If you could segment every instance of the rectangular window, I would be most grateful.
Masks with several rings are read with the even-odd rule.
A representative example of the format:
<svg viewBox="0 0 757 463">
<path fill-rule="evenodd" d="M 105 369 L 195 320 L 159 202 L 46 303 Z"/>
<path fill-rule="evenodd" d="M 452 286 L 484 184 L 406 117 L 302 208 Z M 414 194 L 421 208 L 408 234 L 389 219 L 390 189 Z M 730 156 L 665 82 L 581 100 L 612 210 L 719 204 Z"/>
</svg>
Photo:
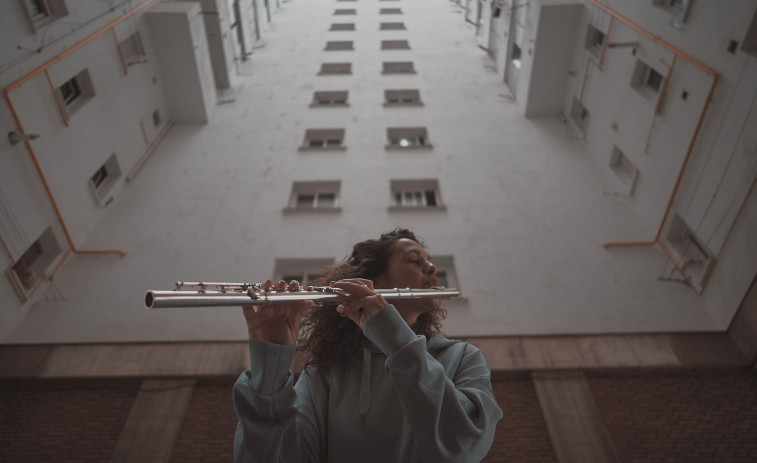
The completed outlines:
<svg viewBox="0 0 757 463">
<path fill-rule="evenodd" d="M 632 77 L 631 86 L 644 95 L 649 97 L 656 98 L 661 91 L 665 76 L 641 60 L 637 60 Z"/>
<path fill-rule="evenodd" d="M 638 175 L 638 170 L 627 156 L 616 146 L 614 145 L 609 164 L 624 189 L 623 193 L 632 196 Z"/>
<path fill-rule="evenodd" d="M 354 23 L 333 23 L 332 25 L 331 23 L 330 31 L 352 31 L 356 30 L 355 25 Z"/>
<path fill-rule="evenodd" d="M 381 8 L 380 10 L 380 14 L 402 14 L 402 12 L 400 8 Z"/>
<path fill-rule="evenodd" d="M 304 142 L 300 149 L 301 150 L 343 150 L 347 148 L 343 144 L 345 132 L 345 129 L 308 129 L 306 132 Z"/>
<path fill-rule="evenodd" d="M 113 199 L 110 194 L 113 188 L 121 176 L 121 170 L 117 159 L 114 152 L 108 159 L 90 178 L 89 184 L 92 189 L 99 204 L 105 206 L 109 204 Z"/>
<path fill-rule="evenodd" d="M 275 263 L 274 273 L 272 277 L 273 281 L 283 280 L 288 282 L 295 280 L 303 284 L 314 284 L 317 279 L 321 277 L 322 269 L 334 263 L 334 258 L 278 258 Z"/>
<path fill-rule="evenodd" d="M 670 26 L 680 29 L 682 28 L 687 16 L 689 8 L 690 8 L 691 0 L 652 0 L 652 4 L 657 7 L 668 12 L 671 15 L 668 22 Z"/>
<path fill-rule="evenodd" d="M 383 62 L 383 74 L 416 74 L 412 60 L 407 62 Z"/>
<path fill-rule="evenodd" d="M 119 44 L 123 58 L 127 66 L 144 63 L 146 62 L 146 54 L 139 31 L 134 33 Z"/>
<path fill-rule="evenodd" d="M 420 92 L 416 89 L 410 89 L 406 90 L 385 90 L 384 94 L 385 96 L 384 106 L 419 106 L 423 104 L 420 98 Z"/>
<path fill-rule="evenodd" d="M 589 118 L 589 113 L 588 111 L 577 98 L 574 98 L 572 104 L 570 118 L 583 132 L 585 132 L 588 124 Z"/>
<path fill-rule="evenodd" d="M 24 4 L 28 18 L 35 32 L 39 31 L 54 21 L 68 15 L 68 11 L 64 0 L 24 0 Z"/>
<path fill-rule="evenodd" d="M 439 187 L 438 180 L 434 179 L 414 179 L 410 180 L 391 180 L 390 186 L 392 197 L 392 209 L 399 209 L 410 208 L 414 209 L 423 208 L 431 208 L 436 209 L 443 208 L 439 192 Z"/>
<path fill-rule="evenodd" d="M 349 51 L 354 50 L 353 45 L 353 41 L 327 41 L 325 49 L 327 51 Z"/>
<path fill-rule="evenodd" d="M 701 289 L 709 277 L 715 262 L 716 257 L 708 247 L 706 242 L 698 236 L 695 230 L 690 227 L 682 217 L 675 215 L 672 221 L 666 237 L 672 257 L 677 263 L 680 278 L 684 278 L 694 286 Z"/>
<path fill-rule="evenodd" d="M 318 74 L 321 75 L 347 75 L 351 74 L 351 63 L 322 63 L 321 68 Z"/>
<path fill-rule="evenodd" d="M 76 77 L 74 77 L 59 87 L 60 96 L 65 106 L 70 106 L 82 95 L 80 87 Z"/>
<path fill-rule="evenodd" d="M 430 148 L 432 147 L 428 139 L 427 130 L 425 127 L 404 127 L 400 128 L 388 128 L 387 131 L 388 143 L 386 146 L 387 149 L 407 149 Z"/>
<path fill-rule="evenodd" d="M 71 116 L 85 105 L 94 95 L 94 89 L 88 71 L 85 69 L 59 86 L 58 87 L 57 96 L 65 110 L 67 116 Z"/>
<path fill-rule="evenodd" d="M 406 30 L 406 28 L 403 22 L 381 22 L 380 25 L 380 30 Z"/>
<path fill-rule="evenodd" d="M 303 182 L 294 182 L 287 211 L 319 210 L 320 211 L 338 211 L 339 207 L 340 181 L 305 181 Z"/>
<path fill-rule="evenodd" d="M 310 106 L 312 107 L 337 106 L 348 106 L 348 91 L 316 91 L 314 93 L 313 100 Z"/>
<path fill-rule="evenodd" d="M 410 49 L 409 42 L 406 40 L 383 40 L 381 43 L 381 50 L 391 50 Z"/>
<path fill-rule="evenodd" d="M 356 15 L 356 9 L 337 9 L 334 11 L 334 15 Z"/>
<path fill-rule="evenodd" d="M 589 51 L 595 58 L 600 59 L 602 55 L 604 47 L 605 38 L 605 34 L 590 24 L 587 28 L 587 32 L 585 42 L 585 49 Z"/>
<path fill-rule="evenodd" d="M 20 258 L 13 263 L 12 270 L 9 274 L 14 285 L 19 289 L 21 294 L 26 295 L 44 278 L 48 267 L 52 264 L 59 255 L 61 250 L 52 228 L 48 227 L 40 236 L 23 254 Z"/>
</svg>

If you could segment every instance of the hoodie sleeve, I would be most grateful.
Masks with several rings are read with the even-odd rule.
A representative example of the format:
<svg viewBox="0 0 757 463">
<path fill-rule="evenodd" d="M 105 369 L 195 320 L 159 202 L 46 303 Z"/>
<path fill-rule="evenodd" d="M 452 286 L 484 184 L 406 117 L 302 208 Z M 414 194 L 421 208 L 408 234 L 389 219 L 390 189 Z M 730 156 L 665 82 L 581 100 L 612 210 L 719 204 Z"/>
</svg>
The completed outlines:
<svg viewBox="0 0 757 463">
<path fill-rule="evenodd" d="M 495 399 L 490 382 L 490 371 L 482 354 L 476 347 L 466 343 L 455 343 L 446 349 L 462 349 L 461 354 L 445 358 L 456 361 L 458 365 L 443 365 L 428 353 L 425 337 L 417 335 L 411 330 L 394 307 L 390 305 L 370 320 L 364 331 L 365 335 L 387 355 L 386 367 L 402 405 L 406 417 L 412 428 L 419 451 L 428 461 L 443 462 L 465 462 L 480 461 L 485 457 L 493 442 L 496 425 L 503 415 Z"/>
<path fill-rule="evenodd" d="M 235 462 L 302 462 L 317 461 L 317 439 L 308 439 L 307 436 L 318 435 L 312 430 L 306 429 L 309 423 L 298 420 L 297 397 L 293 387 L 294 376 L 290 369 L 297 347 L 249 341 L 251 368 L 243 373 L 233 387 L 233 402 L 238 421 L 234 442 L 234 452 Z"/>
</svg>

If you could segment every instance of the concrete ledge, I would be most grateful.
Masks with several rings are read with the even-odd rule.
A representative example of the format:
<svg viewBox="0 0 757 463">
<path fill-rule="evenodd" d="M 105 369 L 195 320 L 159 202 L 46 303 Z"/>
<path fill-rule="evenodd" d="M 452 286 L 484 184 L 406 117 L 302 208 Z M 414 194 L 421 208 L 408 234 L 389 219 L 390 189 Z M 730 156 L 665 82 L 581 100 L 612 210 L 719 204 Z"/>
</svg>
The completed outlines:
<svg viewBox="0 0 757 463">
<path fill-rule="evenodd" d="M 189 406 L 196 382 L 195 379 L 148 379 L 144 380 L 124 426 L 111 458 L 112 463 L 146 461 L 157 463 L 169 462 L 183 423 L 186 412 Z"/>
</svg>

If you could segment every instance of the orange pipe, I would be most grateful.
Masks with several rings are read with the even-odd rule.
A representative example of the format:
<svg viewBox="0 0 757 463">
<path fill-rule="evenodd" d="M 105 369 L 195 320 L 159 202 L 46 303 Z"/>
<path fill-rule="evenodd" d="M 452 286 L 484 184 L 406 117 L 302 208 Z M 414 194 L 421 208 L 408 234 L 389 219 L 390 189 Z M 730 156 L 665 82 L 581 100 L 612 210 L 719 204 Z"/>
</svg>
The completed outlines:
<svg viewBox="0 0 757 463">
<path fill-rule="evenodd" d="M 119 58 L 121 63 L 124 74 L 124 75 L 128 75 L 127 65 L 124 57 L 123 52 L 119 43 L 115 32 L 115 28 L 111 28 L 112 35 L 114 40 L 114 42 L 118 51 Z"/>
<path fill-rule="evenodd" d="M 60 54 L 37 68 L 28 74 L 7 87 L 5 91 L 9 92 L 22 85 L 54 64 L 59 62 L 82 47 L 128 18 L 154 1 L 155 0 L 146 0 L 128 12 L 106 25 L 96 31 L 69 49 L 66 50 Z"/>
<path fill-rule="evenodd" d="M 653 241 L 637 242 L 612 242 L 603 244 L 603 248 L 659 245 L 665 255 L 680 272 L 678 265 L 660 241 L 665 224 L 671 211 L 685 172 L 709 107 L 719 78 L 717 72 L 713 69 L 647 31 L 613 10 L 601 4 L 596 0 L 586 0 L 597 7 L 657 44 L 674 53 L 674 62 L 679 57 L 691 63 L 713 77 L 712 83 L 705 103 L 688 147 L 680 170 L 656 235 Z M 701 295 L 704 289 L 704 283 L 700 291 L 691 282 L 687 282 L 697 294 Z M 655 109 L 655 115 L 659 114 L 661 107 L 661 100 Z M 663 91 L 667 93 L 667 80 Z"/>
<path fill-rule="evenodd" d="M 10 93 L 39 74 L 45 72 L 48 83 L 52 89 L 54 98 L 63 117 L 64 123 L 68 125 L 67 118 L 56 93 L 48 72 L 49 67 L 59 62 L 93 40 L 109 30 L 112 30 L 115 39 L 115 26 L 150 4 L 154 0 L 146 0 L 128 12 L 88 36 L 80 42 L 66 50 L 16 81 L 10 84 L 3 90 L 3 94 L 18 129 L 21 134 L 25 133 L 23 125 L 12 101 Z M 123 256 L 127 254 L 121 250 L 78 250 L 74 244 L 60 210 L 50 188 L 35 152 L 29 140 L 25 140 L 25 145 L 31 157 L 38 174 L 69 244 L 70 249 L 58 265 L 52 275 L 48 279 L 55 275 L 72 252 L 78 254 L 117 254 Z M 11 261 L 11 266 L 6 271 L 6 276 L 11 280 L 9 272 L 12 267 L 14 258 L 3 241 L 3 245 Z M 11 281 L 11 285 L 23 304 L 29 298 L 19 292 Z M 39 285 L 37 284 L 32 290 L 31 295 Z"/>
<path fill-rule="evenodd" d="M 65 126 L 68 126 L 68 117 L 67 113 L 55 88 L 49 75 L 49 73 L 46 68 L 44 72 L 52 94 L 60 113 Z"/>
</svg>

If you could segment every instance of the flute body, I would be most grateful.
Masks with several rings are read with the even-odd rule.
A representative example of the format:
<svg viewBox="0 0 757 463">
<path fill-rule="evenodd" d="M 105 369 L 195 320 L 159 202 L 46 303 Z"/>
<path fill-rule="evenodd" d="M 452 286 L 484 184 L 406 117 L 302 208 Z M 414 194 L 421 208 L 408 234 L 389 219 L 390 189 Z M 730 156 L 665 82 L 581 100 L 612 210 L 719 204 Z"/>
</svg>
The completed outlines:
<svg viewBox="0 0 757 463">
<path fill-rule="evenodd" d="M 257 283 L 195 283 L 177 282 L 177 289 L 173 291 L 147 291 L 145 298 L 145 309 L 162 308 L 199 307 L 225 307 L 254 305 L 263 306 L 292 303 L 297 301 L 310 300 L 318 304 L 338 301 L 337 289 L 326 286 L 304 286 L 300 291 L 278 291 L 270 290 Z M 400 288 L 388 289 L 377 289 L 373 291 L 383 296 L 387 301 L 407 299 L 436 298 L 449 298 L 459 296 L 459 289 L 438 287 L 426 289 Z"/>
</svg>

